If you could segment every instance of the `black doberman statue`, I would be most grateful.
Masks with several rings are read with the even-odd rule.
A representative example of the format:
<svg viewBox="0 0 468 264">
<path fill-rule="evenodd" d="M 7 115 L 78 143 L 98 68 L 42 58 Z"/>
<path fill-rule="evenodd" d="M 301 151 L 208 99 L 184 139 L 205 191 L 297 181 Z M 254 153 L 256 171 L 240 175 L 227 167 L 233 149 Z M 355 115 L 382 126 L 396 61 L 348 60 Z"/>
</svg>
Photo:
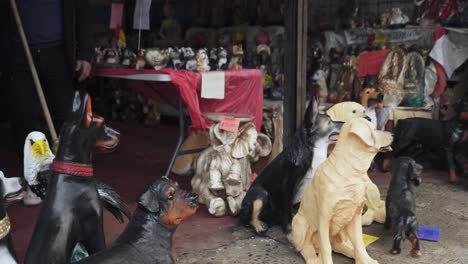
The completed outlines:
<svg viewBox="0 0 468 264">
<path fill-rule="evenodd" d="M 96 148 L 110 151 L 118 145 L 119 137 L 116 137 L 113 130 L 105 126 L 103 118 L 93 114 L 91 104 L 91 99 L 87 93 L 76 91 L 74 98 L 71 111 L 67 120 L 64 124 L 60 133 L 60 139 L 56 157 L 51 166 L 53 172 L 48 185 L 47 193 L 28 248 L 25 259 L 25 264 L 60 264 L 69 263 L 74 248 L 77 243 L 81 243 L 90 255 L 106 248 L 103 226 L 103 211 L 96 185 L 96 181 L 93 175 L 93 156 Z"/>
</svg>

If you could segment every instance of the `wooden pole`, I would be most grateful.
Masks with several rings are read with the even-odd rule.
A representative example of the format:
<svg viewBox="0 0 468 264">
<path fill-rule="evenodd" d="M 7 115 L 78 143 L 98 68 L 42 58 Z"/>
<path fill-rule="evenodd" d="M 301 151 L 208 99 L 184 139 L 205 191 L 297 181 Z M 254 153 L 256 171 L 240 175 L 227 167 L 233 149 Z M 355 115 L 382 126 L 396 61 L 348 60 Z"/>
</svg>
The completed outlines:
<svg viewBox="0 0 468 264">
<path fill-rule="evenodd" d="M 284 146 L 288 146 L 297 128 L 301 125 L 305 110 L 306 92 L 306 72 L 307 50 L 307 20 L 308 0 L 297 0 L 295 1 L 285 1 L 285 18 L 286 36 L 285 59 L 285 88 L 284 111 L 284 133 L 283 140 Z"/>
<path fill-rule="evenodd" d="M 29 47 L 24 31 L 15 0 L 10 0 L 12 10 L 21 40 L 31 72 L 32 76 L 36 89 L 40 102 L 42 108 L 44 113 L 48 128 L 50 132 L 53 143 L 53 149 L 57 150 L 58 143 L 58 139 L 56 131 L 54 126 L 52 120 L 44 94 L 32 56 Z"/>
</svg>

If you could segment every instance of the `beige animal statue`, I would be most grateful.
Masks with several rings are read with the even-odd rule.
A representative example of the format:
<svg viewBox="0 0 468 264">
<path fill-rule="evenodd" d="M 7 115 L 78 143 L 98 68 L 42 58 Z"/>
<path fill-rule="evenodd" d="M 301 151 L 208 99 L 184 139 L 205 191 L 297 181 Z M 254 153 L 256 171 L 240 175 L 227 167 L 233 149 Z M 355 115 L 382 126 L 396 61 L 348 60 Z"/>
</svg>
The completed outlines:
<svg viewBox="0 0 468 264">
<path fill-rule="evenodd" d="M 373 182 L 369 181 L 368 186 L 365 197 L 365 206 L 366 210 L 363 216 L 362 220 L 362 224 L 365 226 L 371 225 L 375 221 L 383 224 L 385 221 L 386 212 L 385 209 L 385 202 L 380 198 L 381 196 L 378 188 Z M 337 122 L 347 122 L 357 117 L 362 117 L 367 115 L 368 111 L 361 105 L 355 102 L 342 102 L 344 103 L 339 103 L 328 109 L 326 113 L 331 117 L 332 121 Z M 358 114 L 361 112 L 364 114 L 362 115 Z M 374 126 L 377 125 L 371 121 Z M 332 150 L 334 146 L 333 144 Z"/>
<path fill-rule="evenodd" d="M 197 66 L 197 71 L 200 72 L 206 72 L 210 71 L 209 60 L 208 54 L 206 49 L 199 49 L 196 56 Z"/>
<path fill-rule="evenodd" d="M 204 150 L 199 156 L 195 163 L 195 174 L 191 181 L 191 185 L 194 192 L 198 194 L 199 202 L 206 205 L 210 214 L 217 216 L 223 216 L 229 213 L 234 216 L 238 214 L 243 199 L 250 186 L 252 173 L 251 164 L 258 161 L 260 157 L 266 157 L 271 153 L 272 147 L 271 141 L 265 134 L 257 132 L 255 125 L 251 122 L 242 124 L 238 132 L 230 132 L 222 130 L 219 123 L 210 127 L 209 132 L 209 141 L 210 147 Z"/>
<path fill-rule="evenodd" d="M 307 264 L 313 264 L 317 263 L 332 264 L 332 250 L 336 252 L 355 259 L 357 264 L 374 264 L 379 263 L 368 255 L 362 237 L 362 211 L 364 207 L 368 184 L 371 182 L 367 174 L 370 164 L 377 153 L 391 150 L 392 137 L 391 133 L 377 130 L 373 124 L 364 118 L 355 118 L 345 123 L 341 130 L 339 138 L 334 149 L 326 161 L 319 166 L 312 181 L 306 190 L 299 209 L 292 222 L 292 230 L 288 238 L 297 250 L 301 253 Z"/>
</svg>

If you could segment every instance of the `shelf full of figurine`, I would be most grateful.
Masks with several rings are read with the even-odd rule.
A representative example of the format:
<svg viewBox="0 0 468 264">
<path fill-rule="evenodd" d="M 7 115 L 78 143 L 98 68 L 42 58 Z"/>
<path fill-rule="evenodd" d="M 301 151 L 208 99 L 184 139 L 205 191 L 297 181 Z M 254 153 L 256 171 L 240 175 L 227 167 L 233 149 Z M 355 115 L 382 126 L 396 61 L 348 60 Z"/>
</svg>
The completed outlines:
<svg viewBox="0 0 468 264">
<path fill-rule="evenodd" d="M 283 46 L 285 30 L 283 26 L 242 26 L 217 28 L 203 27 L 192 27 L 186 30 L 185 39 L 181 38 L 180 26 L 173 17 L 169 5 L 165 7 L 165 18 L 162 22 L 160 32 L 146 31 L 126 35 L 120 27 L 101 34 L 97 38 L 95 53 L 95 64 L 97 68 L 123 68 L 152 69 L 159 70 L 167 67 L 177 70 L 185 70 L 195 72 L 201 72 L 240 69 L 258 69 L 262 71 L 266 98 L 277 100 L 283 99 Z M 179 33 L 167 34 L 174 31 Z M 177 29 L 171 30 L 174 26 Z"/>
<path fill-rule="evenodd" d="M 416 13 L 416 17 L 411 19 L 397 6 L 386 12 L 373 21 L 353 17 L 345 29 L 323 31 L 312 34 L 308 43 L 308 82 L 311 92 L 318 97 L 322 103 L 333 104 L 350 100 L 359 102 L 373 111 L 387 112 L 377 126 L 383 128 L 388 120 L 391 111 L 395 109 L 426 111 L 433 112 L 435 117 L 441 97 L 452 80 L 457 80 L 459 75 L 464 71 L 468 57 L 468 49 L 463 45 L 468 39 L 468 29 L 445 26 L 454 24 L 456 9 L 450 17 L 444 16 L 431 19 L 427 13 L 423 14 Z"/>
</svg>

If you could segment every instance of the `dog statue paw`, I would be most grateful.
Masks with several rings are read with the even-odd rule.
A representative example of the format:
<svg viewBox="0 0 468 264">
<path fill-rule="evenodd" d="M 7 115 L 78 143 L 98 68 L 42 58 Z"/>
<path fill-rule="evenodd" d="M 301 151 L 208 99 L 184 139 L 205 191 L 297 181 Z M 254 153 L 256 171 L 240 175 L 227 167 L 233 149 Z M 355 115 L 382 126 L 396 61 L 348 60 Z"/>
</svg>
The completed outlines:
<svg viewBox="0 0 468 264">
<path fill-rule="evenodd" d="M 226 204 L 223 199 L 218 197 L 219 198 L 214 198 L 214 199 L 210 201 L 208 208 L 209 213 L 215 216 L 224 216 L 226 212 Z"/>
</svg>

